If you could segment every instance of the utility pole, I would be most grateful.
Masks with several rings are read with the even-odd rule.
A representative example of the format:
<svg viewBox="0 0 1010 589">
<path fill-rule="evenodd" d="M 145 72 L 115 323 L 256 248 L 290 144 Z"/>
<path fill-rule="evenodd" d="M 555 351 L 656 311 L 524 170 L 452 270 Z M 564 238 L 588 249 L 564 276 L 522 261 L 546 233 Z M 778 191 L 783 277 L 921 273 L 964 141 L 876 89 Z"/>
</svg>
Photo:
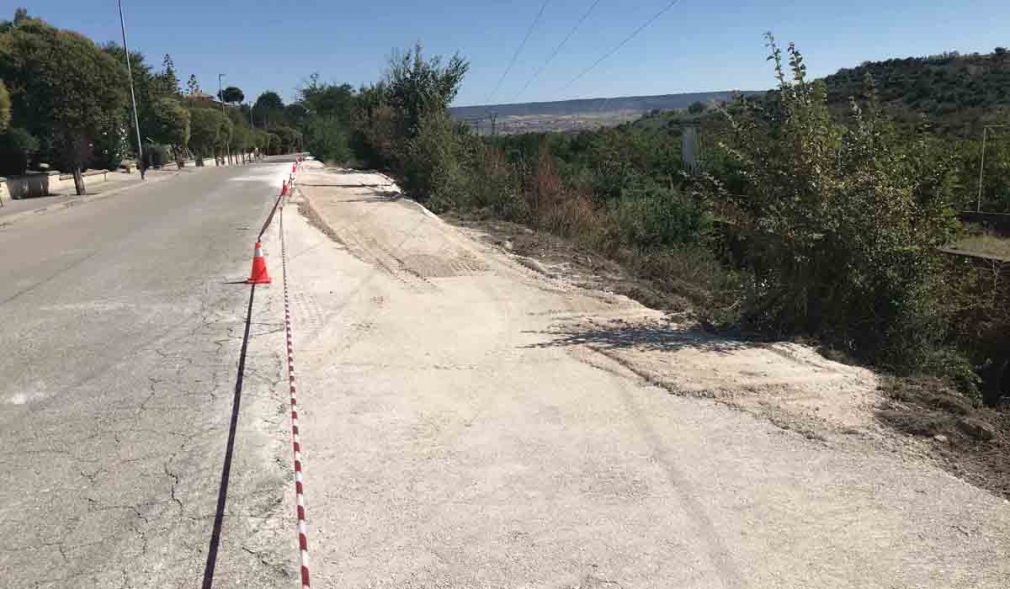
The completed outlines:
<svg viewBox="0 0 1010 589">
<path fill-rule="evenodd" d="M 121 25 L 124 53 L 130 81 L 130 88 L 133 117 L 137 141 L 138 166 L 142 179 L 145 180 L 145 172 L 142 147 L 141 135 L 139 127 L 139 122 L 132 75 L 132 70 L 129 51 L 127 41 L 122 5 L 122 0 L 117 0 Z"/>
<path fill-rule="evenodd" d="M 985 154 L 987 134 L 988 130 L 992 128 L 1003 128 L 1010 127 L 1010 125 L 988 125 L 983 127 L 983 138 L 981 155 L 980 160 L 980 165 L 978 187 L 978 193 L 977 212 L 981 212 L 982 197 L 983 191 L 983 178 Z"/>
</svg>

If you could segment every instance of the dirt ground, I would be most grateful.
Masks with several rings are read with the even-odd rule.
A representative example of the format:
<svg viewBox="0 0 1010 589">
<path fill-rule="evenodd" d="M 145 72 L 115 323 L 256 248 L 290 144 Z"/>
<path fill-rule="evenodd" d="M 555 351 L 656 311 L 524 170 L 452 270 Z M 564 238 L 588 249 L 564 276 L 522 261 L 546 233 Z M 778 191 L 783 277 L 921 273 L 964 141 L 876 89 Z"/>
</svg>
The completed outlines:
<svg viewBox="0 0 1010 589">
<path fill-rule="evenodd" d="M 710 333 L 693 322 L 690 303 L 681 296 L 664 291 L 650 280 L 639 278 L 618 264 L 572 242 L 513 223 L 449 213 L 443 219 L 467 232 L 471 237 L 521 259 L 528 258 L 547 275 L 560 276 L 581 287 L 624 295 L 650 308 L 666 311 L 666 317 L 630 329 L 618 322 L 611 326 L 597 325 L 587 332 L 568 335 L 608 354 L 621 357 L 620 350 L 638 346 L 635 365 L 651 379 L 674 393 L 709 396 L 767 418 L 780 426 L 821 440 L 832 433 L 874 438 L 881 446 L 916 454 L 932 460 L 947 471 L 1010 500 L 1010 404 L 993 410 L 971 402 L 947 384 L 930 378 L 878 378 L 865 369 L 827 361 L 808 346 L 791 343 L 770 343 L 730 340 Z M 642 347 L 670 350 L 672 341 L 693 350 L 731 351 L 739 372 L 727 372 L 690 353 L 687 359 L 679 358 L 674 371 L 663 364 L 671 357 L 664 353 L 648 360 L 639 352 Z M 776 374 L 764 370 L 763 351 L 770 351 L 797 360 L 799 371 Z M 825 386 L 816 386 L 819 393 L 811 397 L 810 388 L 820 379 Z M 620 341 L 612 341 L 610 330 L 622 333 Z M 831 351 L 817 350 L 832 359 Z M 836 378 L 839 373 L 847 375 L 849 380 Z"/>
<path fill-rule="evenodd" d="M 321 584 L 348 587 L 1007 587 L 1010 583 L 1010 503 L 942 471 L 878 420 L 881 380 L 868 370 L 828 361 L 806 345 L 734 341 L 697 330 L 686 314 L 649 309 L 610 288 L 603 274 L 620 283 L 620 269 L 588 256 L 586 273 L 548 255 L 531 257 L 535 243 L 448 224 L 414 202 L 399 197 L 395 185 L 378 174 L 325 170 L 313 163 L 301 174 L 295 200 L 308 215 L 284 215 L 299 375 L 314 574 Z"/>
</svg>

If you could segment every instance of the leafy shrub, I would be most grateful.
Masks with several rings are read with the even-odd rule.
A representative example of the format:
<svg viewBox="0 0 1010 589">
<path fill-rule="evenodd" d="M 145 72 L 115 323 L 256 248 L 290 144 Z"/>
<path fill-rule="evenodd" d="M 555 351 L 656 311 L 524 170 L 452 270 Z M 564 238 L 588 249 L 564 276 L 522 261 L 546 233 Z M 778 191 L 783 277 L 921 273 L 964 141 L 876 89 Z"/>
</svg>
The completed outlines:
<svg viewBox="0 0 1010 589">
<path fill-rule="evenodd" d="M 95 138 L 94 143 L 94 152 L 92 166 L 100 169 L 117 170 L 130 151 L 127 133 L 128 128 L 124 126 L 119 129 L 111 129 Z"/>
<path fill-rule="evenodd" d="M 421 199 L 431 199 L 445 203 L 458 203 L 466 199 L 467 184 L 463 167 L 463 147 L 460 134 L 445 111 L 433 111 L 420 120 L 414 136 L 407 140 L 401 164 L 403 172 L 403 188 L 409 194 Z"/>
<path fill-rule="evenodd" d="M 652 181 L 646 181 L 622 190 L 621 197 L 612 207 L 612 214 L 619 228 L 622 242 L 626 245 L 647 249 L 700 242 L 705 232 L 711 225 L 711 219 L 699 202 L 683 195 L 674 189 L 661 186 Z"/>
<path fill-rule="evenodd" d="M 733 137 L 725 147 L 737 168 L 738 187 L 730 191 L 716 181 L 711 196 L 748 244 L 745 262 L 750 271 L 744 319 L 753 327 L 778 335 L 807 333 L 860 357 L 903 372 L 922 366 L 946 337 L 945 310 L 941 302 L 943 281 L 936 247 L 946 242 L 954 230 L 943 181 L 921 182 L 910 162 L 919 162 L 926 155 L 897 141 L 886 119 L 881 115 L 872 86 L 867 86 L 868 107 L 864 111 L 853 102 L 849 127 L 834 123 L 829 115 L 824 83 L 807 81 L 802 55 L 790 44 L 788 51 L 791 80 L 784 71 L 781 52 L 768 36 L 779 86 L 766 106 L 740 100 L 732 110 Z"/>
<path fill-rule="evenodd" d="M 20 175 L 26 171 L 31 160 L 39 149 L 39 141 L 26 130 L 18 127 L 9 127 L 6 131 L 0 134 L 0 175 Z"/>
<path fill-rule="evenodd" d="M 349 161 L 353 156 L 350 144 L 350 134 L 347 125 L 335 116 L 315 117 L 307 127 L 306 148 L 317 158 L 324 161 L 343 163 Z"/>
<path fill-rule="evenodd" d="M 171 147 L 166 145 L 148 144 L 143 146 L 144 161 L 147 168 L 159 168 L 173 161 L 172 152 Z"/>
</svg>

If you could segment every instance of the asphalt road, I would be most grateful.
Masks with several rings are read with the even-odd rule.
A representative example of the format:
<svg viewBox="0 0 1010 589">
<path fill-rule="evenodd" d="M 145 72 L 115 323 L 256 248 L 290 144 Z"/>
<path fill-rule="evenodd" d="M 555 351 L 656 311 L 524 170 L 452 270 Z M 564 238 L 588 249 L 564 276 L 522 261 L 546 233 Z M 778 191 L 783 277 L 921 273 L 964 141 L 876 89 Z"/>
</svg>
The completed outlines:
<svg viewBox="0 0 1010 589">
<path fill-rule="evenodd" d="M 294 569 L 293 533 L 280 527 L 287 479 L 283 413 L 278 412 L 283 344 L 281 325 L 257 320 L 275 314 L 262 296 L 250 303 L 250 286 L 234 283 L 247 277 L 254 240 L 290 164 L 263 163 L 239 167 L 185 170 L 176 178 L 0 228 L 0 545 L 0 584 L 4 587 L 206 587 L 213 567 L 213 587 L 274 587 L 288 582 Z M 232 416 L 239 355 L 249 308 L 252 312 L 247 362 L 224 512 L 219 514 L 222 469 Z M 210 567 L 207 561 L 216 522 L 220 529 L 219 549 Z"/>
</svg>

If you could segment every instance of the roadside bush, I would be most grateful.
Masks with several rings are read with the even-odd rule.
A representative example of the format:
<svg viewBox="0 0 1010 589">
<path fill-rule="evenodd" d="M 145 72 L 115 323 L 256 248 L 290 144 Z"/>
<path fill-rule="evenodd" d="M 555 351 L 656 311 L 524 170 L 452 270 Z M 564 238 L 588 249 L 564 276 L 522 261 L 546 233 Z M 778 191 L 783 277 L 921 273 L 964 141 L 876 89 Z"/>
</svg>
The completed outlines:
<svg viewBox="0 0 1010 589">
<path fill-rule="evenodd" d="M 18 127 L 9 127 L 6 131 L 0 134 L 0 175 L 20 175 L 26 171 L 32 159 L 39 150 L 39 141 L 26 130 Z"/>
<path fill-rule="evenodd" d="M 174 161 L 172 154 L 171 146 L 151 144 L 143 145 L 144 161 L 147 168 L 159 168 Z"/>
<path fill-rule="evenodd" d="M 748 295 L 743 316 L 750 327 L 776 335 L 811 334 L 864 360 L 904 373 L 923 366 L 944 342 L 947 334 L 942 274 L 936 247 L 948 241 L 954 229 L 942 180 L 921 184 L 908 162 L 926 157 L 912 146 L 904 148 L 878 107 L 872 85 L 867 85 L 865 110 L 853 103 L 848 127 L 831 121 L 823 82 L 808 82 L 802 56 L 791 44 L 788 50 L 790 77 L 786 75 L 781 52 L 768 36 L 779 88 L 767 104 L 738 101 L 732 123 L 733 135 L 725 148 L 737 170 L 738 186 L 732 191 L 713 179 L 710 197 L 749 245 L 744 262 L 750 272 L 745 284 Z"/>
<path fill-rule="evenodd" d="M 622 244 L 649 250 L 666 246 L 699 243 L 711 224 L 711 220 L 701 203 L 671 188 L 661 186 L 651 180 L 645 180 L 623 189 L 619 200 L 612 204 L 611 213 L 619 229 Z"/>
<path fill-rule="evenodd" d="M 307 135 L 305 143 L 306 149 L 319 159 L 326 162 L 344 163 L 352 159 L 353 155 L 350 145 L 350 134 L 347 125 L 335 116 L 328 117 L 314 117 L 307 126 Z"/>
<path fill-rule="evenodd" d="M 467 197 L 468 184 L 463 166 L 464 158 L 462 137 L 445 111 L 433 111 L 420 120 L 414 136 L 408 139 L 400 159 L 403 178 L 403 187 L 406 193 L 418 199 L 447 203 L 462 203 Z"/>
<path fill-rule="evenodd" d="M 501 149 L 490 145 L 476 138 L 471 138 L 473 149 L 469 188 L 469 206 L 490 212 L 494 216 L 510 221 L 521 222 L 528 220 L 529 212 L 528 205 L 522 194 L 521 180 L 517 169 L 508 163 Z"/>
<path fill-rule="evenodd" d="M 118 170 L 120 165 L 130 152 L 130 148 L 126 132 L 127 126 L 119 129 L 111 129 L 95 138 L 94 143 L 92 166 L 101 169 Z"/>
</svg>

